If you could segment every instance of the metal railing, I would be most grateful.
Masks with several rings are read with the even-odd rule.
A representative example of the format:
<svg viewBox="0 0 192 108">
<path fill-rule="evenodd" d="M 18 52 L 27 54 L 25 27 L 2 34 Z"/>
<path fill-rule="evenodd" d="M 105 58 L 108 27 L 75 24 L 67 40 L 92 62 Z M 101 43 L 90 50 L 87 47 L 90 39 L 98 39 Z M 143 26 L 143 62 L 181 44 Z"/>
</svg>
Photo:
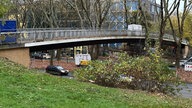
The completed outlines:
<svg viewBox="0 0 192 108">
<path fill-rule="evenodd" d="M 29 30 L 31 29 L 27 29 L 23 30 L 19 30 L 16 32 L 1 32 L 1 36 L 4 35 L 12 36 L 17 38 L 17 43 L 26 43 L 31 42 L 48 41 L 57 40 L 66 39 L 70 39 L 87 38 L 91 38 L 106 37 L 123 36 L 133 36 L 144 37 L 145 34 L 141 31 L 127 31 L 123 30 L 119 31 L 115 30 L 71 30 L 53 29 L 33 29 Z"/>
<path fill-rule="evenodd" d="M 24 43 L 37 42 L 44 41 L 61 40 L 70 39 L 87 38 L 91 38 L 108 37 L 120 36 L 131 37 L 145 37 L 145 33 L 142 31 L 137 31 L 119 30 L 98 30 L 80 29 L 71 30 L 64 28 L 66 29 L 58 28 L 51 29 L 49 28 L 38 28 L 34 29 L 20 29 L 15 32 L 1 32 L 0 35 L 3 36 L 9 36 L 16 37 L 17 43 Z M 150 33 L 150 35 L 149 37 L 153 39 L 158 39 L 159 34 L 157 33 Z M 164 35 L 164 39 L 166 39 L 170 41 L 174 41 L 173 36 L 171 35 L 166 35 L 168 34 Z"/>
</svg>

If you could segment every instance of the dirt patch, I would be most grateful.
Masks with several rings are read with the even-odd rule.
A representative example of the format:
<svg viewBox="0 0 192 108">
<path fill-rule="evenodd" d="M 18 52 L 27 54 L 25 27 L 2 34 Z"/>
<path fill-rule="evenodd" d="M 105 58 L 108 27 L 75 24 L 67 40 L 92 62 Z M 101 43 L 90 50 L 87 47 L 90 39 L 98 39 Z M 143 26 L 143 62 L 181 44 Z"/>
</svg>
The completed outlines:
<svg viewBox="0 0 192 108">
<path fill-rule="evenodd" d="M 190 71 L 185 71 L 184 69 L 180 68 L 181 69 L 177 69 L 177 74 L 180 79 L 181 77 L 181 80 L 185 82 L 192 83 L 192 72 Z"/>
</svg>

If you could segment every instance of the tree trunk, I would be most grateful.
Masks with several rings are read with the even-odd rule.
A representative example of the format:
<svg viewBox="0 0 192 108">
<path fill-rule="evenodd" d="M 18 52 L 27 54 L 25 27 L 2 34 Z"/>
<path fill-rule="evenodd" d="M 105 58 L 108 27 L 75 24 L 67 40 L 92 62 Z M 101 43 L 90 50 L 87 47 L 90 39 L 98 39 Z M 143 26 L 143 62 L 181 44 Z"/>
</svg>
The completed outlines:
<svg viewBox="0 0 192 108">
<path fill-rule="evenodd" d="M 60 61 L 61 59 L 61 49 L 57 49 L 57 53 L 56 58 L 57 56 L 57 61 Z"/>
<path fill-rule="evenodd" d="M 180 64 L 179 63 L 181 55 L 181 43 L 178 43 L 176 49 L 176 67 L 179 68 L 180 68 Z"/>
<path fill-rule="evenodd" d="M 162 48 L 162 44 L 163 46 L 162 42 L 163 44 L 163 38 L 165 29 L 165 25 L 164 22 L 161 22 L 161 23 L 160 27 L 161 25 L 160 29 L 159 40 L 159 52 Z"/>
<path fill-rule="evenodd" d="M 158 50 L 160 51 L 162 47 L 163 37 L 165 28 L 166 20 L 164 20 L 164 13 L 163 9 L 164 11 L 163 5 L 164 7 L 164 2 L 165 1 L 161 0 L 160 5 L 160 18 L 161 16 L 160 21 L 161 21 L 160 24 L 160 28 L 159 41 L 159 49 Z"/>
<path fill-rule="evenodd" d="M 53 62 L 54 53 L 54 50 L 50 50 L 51 57 L 50 60 L 50 65 L 51 65 L 55 64 Z"/>
<path fill-rule="evenodd" d="M 142 14 L 142 16 L 144 20 L 145 34 L 145 47 L 147 52 L 149 49 L 149 31 L 148 28 L 149 30 L 148 21 L 146 16 L 146 12 L 147 12 L 145 8 L 142 8 L 145 6 L 142 6 L 141 1 L 142 0 L 139 0 L 139 8 Z"/>
<path fill-rule="evenodd" d="M 127 4 L 127 0 L 122 1 L 124 2 L 125 15 L 125 19 L 126 27 L 124 28 L 128 29 L 128 22 L 129 24 L 128 19 L 128 13 Z"/>
<path fill-rule="evenodd" d="M 92 59 L 94 60 L 98 59 L 99 55 L 99 53 L 100 47 L 99 49 L 100 45 L 96 44 L 98 45 L 90 45 L 89 48 L 89 54 L 90 54 Z"/>
</svg>

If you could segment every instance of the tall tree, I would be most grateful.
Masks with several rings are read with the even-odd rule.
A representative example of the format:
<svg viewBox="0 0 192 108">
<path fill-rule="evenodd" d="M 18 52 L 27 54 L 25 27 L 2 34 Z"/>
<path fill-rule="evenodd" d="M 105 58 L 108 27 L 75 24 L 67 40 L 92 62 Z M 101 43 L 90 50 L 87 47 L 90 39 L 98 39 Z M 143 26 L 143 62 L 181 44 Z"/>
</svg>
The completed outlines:
<svg viewBox="0 0 192 108">
<path fill-rule="evenodd" d="M 125 14 L 125 17 L 126 29 L 128 29 L 128 25 L 130 21 L 129 20 L 129 9 L 131 8 L 127 7 L 127 0 L 123 0 L 124 8 L 125 12 L 124 16 Z"/>
<path fill-rule="evenodd" d="M 142 6 L 141 1 L 142 0 L 138 0 L 139 4 L 139 9 L 142 15 L 143 20 L 144 24 L 143 23 L 145 30 L 145 43 L 146 51 L 150 50 L 149 49 L 149 27 L 146 13 L 147 13 L 146 9 L 144 8 L 146 7 L 145 4 L 146 6 L 145 2 Z"/>
<path fill-rule="evenodd" d="M 67 2 L 77 13 L 81 22 L 81 27 L 86 27 L 92 29 L 97 29 L 97 30 L 101 29 L 103 24 L 106 19 L 109 12 L 109 10 L 112 4 L 112 1 L 110 0 L 78 0 L 78 3 L 77 0 L 76 0 L 73 2 L 72 2 L 69 0 L 67 0 Z M 99 46 L 97 45 L 91 45 L 93 46 L 89 46 L 89 53 L 90 53 L 92 58 L 95 59 L 98 57 L 99 51 Z"/>
<path fill-rule="evenodd" d="M 6 14 L 10 8 L 11 7 L 10 3 L 11 5 L 11 1 L 9 0 L 0 0 L 0 18 L 2 18 L 4 14 Z"/>
<path fill-rule="evenodd" d="M 79 18 L 80 22 L 80 28 L 84 28 L 84 21 L 82 13 L 81 15 L 82 11 L 82 9 L 80 6 L 79 8 L 80 2 L 77 2 L 80 0 L 76 1 L 78 0 L 71 1 L 73 0 L 66 0 L 67 4 L 69 4 L 74 10 L 77 14 Z M 64 4 L 66 3 L 61 1 L 63 5 Z"/>
<path fill-rule="evenodd" d="M 186 38 L 189 42 L 191 46 L 192 44 L 192 28 L 191 30 L 192 26 L 192 14 L 190 13 L 186 18 L 184 26 L 184 35 L 183 33 L 184 38 Z"/>
<path fill-rule="evenodd" d="M 177 68 L 181 67 L 179 66 L 179 62 L 181 54 L 180 51 L 181 53 L 181 44 L 184 37 L 184 24 L 188 14 L 189 14 L 190 11 L 192 7 L 192 1 L 190 0 L 184 0 L 183 3 L 184 1 L 182 8 L 183 6 L 183 10 L 181 13 L 180 10 L 181 5 L 182 5 L 180 0 L 179 0 L 177 5 L 176 10 L 177 18 L 176 16 L 177 21 L 177 25 L 179 26 L 175 27 L 173 25 L 173 19 L 172 21 L 170 16 L 168 17 L 169 19 L 170 25 L 172 30 L 172 34 L 177 46 L 176 47 L 176 64 Z M 168 9 L 169 8 L 165 7 L 165 12 L 168 13 Z M 178 30 L 178 35 L 177 33 Z"/>
<path fill-rule="evenodd" d="M 171 0 L 173 1 L 167 0 L 160 0 L 160 10 L 159 17 L 158 17 L 160 21 L 160 26 L 159 30 L 160 28 L 159 33 L 160 31 L 159 38 L 159 49 L 160 51 L 162 47 L 163 37 L 165 33 L 165 29 L 168 18 L 171 16 L 178 6 L 180 1 L 181 0 Z"/>
<path fill-rule="evenodd" d="M 88 21 L 86 21 L 89 27 L 95 29 L 101 29 L 102 25 L 106 19 L 107 16 L 109 12 L 109 10 L 112 4 L 112 1 L 110 0 L 88 0 L 90 1 L 86 0 L 80 0 L 80 2 L 82 6 L 82 10 L 84 15 L 87 20 Z"/>
</svg>

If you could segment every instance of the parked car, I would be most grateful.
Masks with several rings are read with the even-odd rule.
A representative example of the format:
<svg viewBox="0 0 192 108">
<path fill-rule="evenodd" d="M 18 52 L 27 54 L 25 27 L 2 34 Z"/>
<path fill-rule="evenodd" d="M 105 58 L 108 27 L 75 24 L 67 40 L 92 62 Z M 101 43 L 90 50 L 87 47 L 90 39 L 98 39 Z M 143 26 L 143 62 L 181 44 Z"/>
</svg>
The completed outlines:
<svg viewBox="0 0 192 108">
<path fill-rule="evenodd" d="M 179 63 L 182 68 L 183 66 L 184 68 L 185 64 L 189 64 L 192 65 L 192 57 L 189 58 L 180 60 Z M 176 62 L 172 63 L 175 64 L 175 63 Z"/>
<path fill-rule="evenodd" d="M 46 67 L 46 72 L 51 74 L 58 75 L 68 75 L 69 71 L 69 70 L 64 69 L 63 67 L 58 65 L 54 66 L 55 65 L 50 65 Z"/>
<path fill-rule="evenodd" d="M 186 64 L 192 65 L 192 57 L 189 58 L 184 60 L 180 60 L 180 64 L 183 68 L 185 65 Z"/>
<path fill-rule="evenodd" d="M 40 59 L 50 59 L 52 57 L 47 53 L 32 53 L 31 56 L 31 58 Z"/>
<path fill-rule="evenodd" d="M 43 59 L 50 59 L 52 57 L 47 53 L 42 53 L 41 55 Z"/>
<path fill-rule="evenodd" d="M 41 53 L 33 53 L 32 55 L 31 53 L 31 58 L 39 59 L 43 59 L 41 55 Z"/>
</svg>

